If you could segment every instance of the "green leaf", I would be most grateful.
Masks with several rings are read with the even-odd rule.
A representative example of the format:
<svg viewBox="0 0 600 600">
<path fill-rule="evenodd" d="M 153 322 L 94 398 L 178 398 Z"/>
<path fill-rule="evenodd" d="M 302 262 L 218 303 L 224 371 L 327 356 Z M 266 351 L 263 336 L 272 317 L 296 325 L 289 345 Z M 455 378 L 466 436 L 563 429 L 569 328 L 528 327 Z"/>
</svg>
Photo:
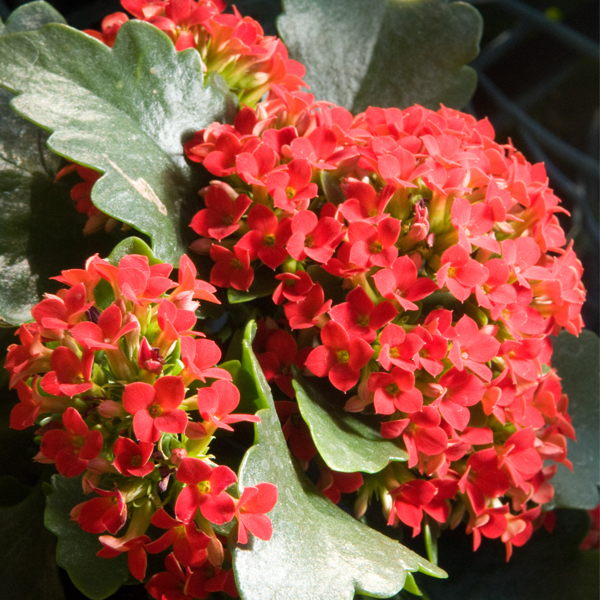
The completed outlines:
<svg viewBox="0 0 600 600">
<path fill-rule="evenodd" d="M 20 6 L 13 11 L 8 18 L 1 35 L 13 33 L 36 30 L 48 23 L 61 23 L 66 24 L 64 17 L 49 4 L 43 1 L 34 1 Z"/>
<path fill-rule="evenodd" d="M 590 600 L 598 598 L 599 580 L 599 555 L 597 551 L 582 551 L 578 549 L 589 527 L 589 515 L 582 511 L 561 509 L 556 511 L 556 526 L 551 534 L 543 528 L 533 533 L 532 538 L 521 547 L 514 547 L 511 559 L 507 563 L 504 545 L 497 539 L 490 540 L 485 538 L 477 551 L 472 551 L 472 537 L 465 535 L 463 528 L 444 531 L 439 541 L 439 552 L 440 564 L 449 574 L 448 580 L 443 582 L 422 578 L 417 579 L 420 587 L 430 600 L 480 600 L 484 599 L 503 600 Z"/>
<path fill-rule="evenodd" d="M 600 502 L 600 441 L 598 428 L 600 417 L 600 395 L 599 372 L 600 358 L 599 337 L 594 333 L 584 329 L 578 338 L 564 331 L 553 341 L 552 366 L 556 368 L 562 380 L 563 391 L 569 395 L 569 411 L 578 441 L 567 440 L 567 457 L 573 462 L 573 473 L 563 465 L 559 463 L 556 475 L 551 481 L 555 488 L 555 495 L 552 506 L 586 509 L 595 508 Z"/>
<path fill-rule="evenodd" d="M 16 115 L 9 109 L 8 104 L 13 95 L 2 89 L 0 95 L 0 228 L 2 232 L 0 239 L 0 324 L 19 324 L 31 318 L 30 309 L 38 300 L 38 275 L 34 264 L 37 257 L 32 256 L 29 232 L 35 228 L 35 218 L 31 213 L 32 204 L 37 203 L 33 196 L 39 193 L 43 204 L 57 203 L 65 198 L 64 190 L 52 183 L 51 173 L 57 170 L 59 159 L 45 149 L 45 135 L 40 130 Z M 22 29 L 31 30 L 54 18 L 61 23 L 62 17 L 48 5 L 42 2 L 35 2 L 21 7 L 12 13 L 0 34 L 4 35 Z M 72 204 L 67 194 L 65 199 Z"/>
<path fill-rule="evenodd" d="M 0 88 L 0 324 L 18 325 L 31 319 L 30 308 L 40 300 L 43 293 L 57 291 L 59 284 L 47 280 L 66 268 L 82 267 L 86 258 L 97 252 L 105 255 L 121 234 L 115 231 L 108 236 L 102 232 L 84 237 L 82 231 L 86 217 L 76 212 L 67 187 L 53 180 L 62 160 L 46 148 L 47 133 L 12 112 L 8 104 L 14 95 Z M 14 31 L 20 27 L 30 30 L 52 20 L 64 21 L 57 12 L 44 2 L 32 2 L 21 7 L 12 13 L 3 32 Z"/>
<path fill-rule="evenodd" d="M 95 555 L 102 547 L 96 535 L 85 532 L 74 522 L 70 520 L 70 511 L 75 505 L 88 499 L 82 492 L 81 478 L 67 478 L 56 474 L 52 478 L 52 492 L 47 496 L 44 522 L 47 528 L 58 537 L 56 556 L 57 563 L 66 570 L 75 586 L 91 600 L 103 600 L 115 592 L 129 577 L 126 553 L 111 559 L 100 558 Z"/>
<path fill-rule="evenodd" d="M 162 262 L 155 258 L 151 248 L 141 239 L 132 236 L 121 241 L 112 251 L 107 260 L 113 265 L 117 266 L 122 258 L 127 255 L 134 254 L 146 256 L 149 260 L 151 266 Z"/>
<path fill-rule="evenodd" d="M 376 419 L 344 411 L 344 395 L 336 393 L 331 389 L 324 390 L 320 389 L 310 381 L 296 373 L 293 383 L 300 411 L 310 430 L 312 438 L 320 454 L 330 468 L 337 471 L 375 473 L 381 471 L 391 460 L 402 461 L 408 460 L 408 453 L 393 441 L 382 438 L 379 432 L 379 423 Z"/>
<path fill-rule="evenodd" d="M 0 90 L 0 325 L 18 325 L 31 319 L 31 309 L 41 298 L 44 292 L 55 292 L 61 285 L 48 279 L 57 275 L 65 268 L 82 268 L 87 257 L 97 252 L 104 254 L 122 234 L 114 231 L 109 237 L 102 232 L 84 237 L 82 230 L 86 219 L 75 210 L 67 188 L 54 182 L 54 174 L 58 168 L 59 157 L 45 150 L 45 133 L 17 116 L 8 108 L 9 92 Z"/>
<path fill-rule="evenodd" d="M 351 600 L 356 591 L 382 598 L 395 594 L 403 587 L 408 572 L 421 570 L 438 577 L 445 577 L 443 571 L 397 543 L 357 521 L 326 499 L 305 476 L 289 453 L 275 410 L 269 386 L 252 351 L 251 340 L 254 332 L 250 323 L 244 340 L 242 365 L 254 377 L 261 421 L 256 427 L 258 441 L 247 453 L 241 465 L 239 477 L 241 488 L 267 481 L 277 484 L 279 499 L 269 516 L 273 523 L 273 536 L 268 542 L 252 537 L 247 545 L 233 544 L 232 551 L 237 584 L 242 600 L 304 600 Z"/>
<path fill-rule="evenodd" d="M 55 538 L 43 527 L 44 496 L 40 485 L 18 503 L 11 506 L 0 508 L 0 579 L 2 583 L 2 597 L 11 600 L 65 600 L 54 557 Z"/>
<path fill-rule="evenodd" d="M 11 102 L 11 107 L 19 114 L 53 132 L 48 141 L 48 146 L 58 154 L 104 173 L 93 189 L 92 200 L 99 209 L 149 235 L 152 239 L 155 255 L 163 261 L 176 262 L 187 247 L 184 240 L 200 185 L 184 158 L 182 140 L 215 120 L 224 118 L 229 95 L 215 78 L 205 87 L 200 55 L 193 49 L 178 53 L 167 35 L 146 22 L 131 21 L 123 24 L 112 50 L 92 37 L 63 25 L 50 24 L 35 32 L 20 33 L 0 38 L 0 84 L 19 95 Z"/>
<path fill-rule="evenodd" d="M 441 103 L 459 109 L 467 103 L 476 87 L 476 73 L 465 64 L 477 57 L 482 29 L 482 19 L 476 9 L 466 3 L 443 0 L 283 0 L 285 13 L 278 18 L 278 29 L 292 56 L 306 66 L 306 79 L 317 99 L 331 101 L 357 113 L 371 106 L 404 108 L 417 103 L 436 110 Z"/>
</svg>

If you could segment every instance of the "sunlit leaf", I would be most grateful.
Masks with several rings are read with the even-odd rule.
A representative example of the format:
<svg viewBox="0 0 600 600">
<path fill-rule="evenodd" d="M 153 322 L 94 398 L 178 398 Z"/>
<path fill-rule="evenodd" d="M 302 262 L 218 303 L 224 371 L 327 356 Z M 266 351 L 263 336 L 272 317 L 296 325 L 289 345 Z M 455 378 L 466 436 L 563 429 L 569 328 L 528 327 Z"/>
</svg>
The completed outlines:
<svg viewBox="0 0 600 600">
<path fill-rule="evenodd" d="M 241 488 L 271 481 L 278 486 L 278 502 L 269 514 L 273 524 L 273 534 L 269 542 L 252 537 L 247 545 L 233 544 L 233 557 L 237 583 L 242 600 L 351 600 L 359 592 L 382 598 L 391 596 L 403 588 L 409 572 L 421 570 L 437 577 L 445 577 L 444 572 L 401 545 L 364 525 L 344 512 L 319 493 L 299 468 L 288 451 L 275 410 L 270 390 L 251 347 L 253 332 L 249 326 L 244 342 L 242 366 L 254 376 L 261 422 L 257 426 L 257 442 L 246 454 L 239 473 Z"/>
<path fill-rule="evenodd" d="M 112 50 L 92 37 L 63 25 L 50 24 L 37 31 L 0 37 L 0 84 L 18 95 L 10 105 L 18 113 L 52 132 L 47 145 L 57 153 L 105 174 L 93 187 L 92 200 L 102 211 L 151 236 L 155 253 L 162 260 L 176 263 L 186 247 L 184 239 L 200 185 L 184 158 L 182 140 L 215 120 L 222 119 L 226 111 L 228 94 L 215 79 L 206 86 L 199 53 L 192 49 L 179 53 L 165 34 L 147 22 L 131 21 L 123 25 Z"/>
</svg>

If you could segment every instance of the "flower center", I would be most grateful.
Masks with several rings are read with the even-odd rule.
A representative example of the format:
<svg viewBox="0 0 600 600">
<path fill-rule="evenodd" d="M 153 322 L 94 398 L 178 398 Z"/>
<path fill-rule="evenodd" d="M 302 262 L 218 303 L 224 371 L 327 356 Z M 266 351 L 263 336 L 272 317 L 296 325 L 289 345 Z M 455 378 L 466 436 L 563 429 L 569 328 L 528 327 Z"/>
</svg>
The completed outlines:
<svg viewBox="0 0 600 600">
<path fill-rule="evenodd" d="M 383 247 L 380 241 L 375 241 L 377 242 L 373 242 L 370 246 L 371 253 L 376 254 L 381 253 L 383 249 Z"/>
<path fill-rule="evenodd" d="M 385 389 L 387 394 L 390 396 L 395 396 L 399 393 L 400 389 L 396 383 L 392 383 L 392 384 L 387 385 Z"/>
<path fill-rule="evenodd" d="M 161 406 L 157 404 L 152 404 L 148 409 L 148 413 L 154 418 L 155 418 L 162 415 L 163 414 L 163 410 Z"/>
<path fill-rule="evenodd" d="M 367 315 L 360 315 L 357 320 L 357 324 L 362 327 L 368 327 L 369 325 L 369 316 Z"/>
<path fill-rule="evenodd" d="M 349 352 L 346 350 L 339 350 L 337 353 L 337 359 L 339 363 L 344 364 L 348 363 L 349 359 Z"/>
<path fill-rule="evenodd" d="M 203 494 L 210 493 L 211 486 L 209 481 L 201 481 L 198 485 L 199 492 Z"/>
</svg>

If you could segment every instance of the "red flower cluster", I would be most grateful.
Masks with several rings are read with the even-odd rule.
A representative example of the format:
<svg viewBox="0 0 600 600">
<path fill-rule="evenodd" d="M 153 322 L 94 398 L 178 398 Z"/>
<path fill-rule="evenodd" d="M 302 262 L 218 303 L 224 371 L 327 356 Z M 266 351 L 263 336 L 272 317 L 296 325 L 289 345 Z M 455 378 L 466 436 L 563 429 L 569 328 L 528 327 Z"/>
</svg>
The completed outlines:
<svg viewBox="0 0 600 600">
<path fill-rule="evenodd" d="M 265 36 L 260 23 L 249 17 L 242 17 L 234 6 L 234 14 L 223 14 L 227 4 L 222 0 L 121 0 L 121 6 L 139 20 L 149 22 L 170 36 L 178 52 L 193 47 L 200 52 L 207 73 L 218 73 L 224 78 L 232 92 L 246 105 L 254 106 L 274 85 L 294 92 L 303 86 L 304 66 L 288 57 L 287 49 L 279 39 L 273 36 Z M 119 28 L 130 18 L 124 13 L 117 12 L 104 18 L 101 25 L 103 31 L 84 30 L 112 48 Z"/>
<path fill-rule="evenodd" d="M 270 336 L 257 351 L 265 372 L 287 396 L 292 396 L 290 367 L 294 364 L 319 377 L 326 377 L 337 390 L 355 393 L 347 399 L 347 411 L 373 411 L 381 416 L 381 434 L 404 445 L 409 455 L 408 466 L 391 465 L 381 477 L 379 495 L 387 495 L 390 523 L 401 521 L 419 531 L 424 512 L 440 523 L 457 523 L 465 513 L 477 547 L 480 536 L 501 537 L 508 549 L 524 542 L 541 518 L 540 505 L 552 498 L 551 468 L 542 468 L 544 459 L 567 464 L 565 438 L 574 436 L 558 377 L 549 366 L 552 350 L 549 336 L 564 328 L 576 335 L 582 328 L 580 310 L 586 294 L 581 283 L 582 269 L 557 220 L 560 202 L 550 189 L 543 164 L 531 165 L 511 144 L 499 145 L 489 122 L 444 107 L 435 113 L 417 105 L 405 110 L 372 108 L 354 117 L 343 108 L 315 101 L 309 94 L 277 88 L 255 109 L 243 107 L 232 125 L 213 123 L 184 146 L 188 157 L 219 178 L 201 192 L 205 203 L 190 225 L 201 236 L 191 248 L 212 258 L 211 284 L 250 291 L 256 270 L 273 274 L 273 298 L 282 327 L 270 321 Z M 293 411 L 285 409 L 290 445 L 304 462 L 315 455 L 309 444 L 297 442 L 303 428 L 289 425 Z"/>
<path fill-rule="evenodd" d="M 173 548 L 166 561 L 167 572 L 152 575 L 146 587 L 155 598 L 163 598 L 177 588 L 181 598 L 205 598 L 210 592 L 223 591 L 237 597 L 229 557 L 213 527 L 237 519 L 237 541 L 247 543 L 249 531 L 263 540 L 271 537 L 271 523 L 267 515 L 277 500 L 277 488 L 268 482 L 244 489 L 239 500 L 225 491 L 238 480 L 231 468 L 214 465 L 208 458 L 208 446 L 218 428 L 227 428 L 238 421 L 258 421 L 257 416 L 234 413 L 241 398 L 227 371 L 216 366 L 222 357 L 218 345 L 194 330 L 199 301 L 216 302 L 214 286 L 196 279 L 196 269 L 188 256 L 181 257 L 177 281 L 170 279 L 172 265 L 160 263 L 151 264 L 146 256 L 125 255 L 116 266 L 95 256 L 88 260 L 85 269 L 66 270 L 56 279 L 69 287 L 47 296 L 31 310 L 34 320 L 19 327 L 20 344 L 10 345 L 6 364 L 21 401 L 11 410 L 11 426 L 19 430 L 36 424 L 41 441 L 36 461 L 53 464 L 64 477 L 83 475 L 83 490 L 94 497 L 74 507 L 70 516 L 87 532 L 99 534 L 103 547 L 98 556 L 110 558 L 126 551 L 131 574 L 139 580 L 146 579 L 147 555 Z M 153 541 L 147 529 L 151 524 L 168 531 Z M 116 536 L 128 522 L 124 536 Z M 165 510 L 171 504 L 172 516 Z"/>
</svg>

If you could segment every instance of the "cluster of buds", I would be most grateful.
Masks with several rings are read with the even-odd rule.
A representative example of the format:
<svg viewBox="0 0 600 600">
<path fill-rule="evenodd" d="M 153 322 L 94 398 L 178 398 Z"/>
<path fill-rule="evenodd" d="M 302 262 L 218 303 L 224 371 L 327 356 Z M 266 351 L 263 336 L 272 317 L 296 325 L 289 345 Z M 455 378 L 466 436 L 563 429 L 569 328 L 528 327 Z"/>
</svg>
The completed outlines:
<svg viewBox="0 0 600 600">
<path fill-rule="evenodd" d="M 206 73 L 219 73 L 225 80 L 230 90 L 247 106 L 254 106 L 274 86 L 297 92 L 303 84 L 304 66 L 289 58 L 285 45 L 276 36 L 265 36 L 262 28 L 257 21 L 249 17 L 242 17 L 234 6 L 233 14 L 225 14 L 226 3 L 222 0 L 121 0 L 121 6 L 139 20 L 149 22 L 169 35 L 178 51 L 194 48 L 199 50 Z M 118 12 L 105 17 L 101 24 L 102 33 L 91 30 L 84 30 L 112 48 L 118 31 L 129 18 L 126 13 Z"/>
<path fill-rule="evenodd" d="M 476 548 L 482 536 L 503 539 L 509 557 L 514 545 L 522 545 L 545 517 L 540 508 L 554 494 L 549 480 L 556 466 L 543 467 L 545 459 L 571 466 L 566 456 L 566 437 L 575 438 L 557 374 L 549 367 L 552 350 L 550 338 L 563 328 L 576 335 L 582 328 L 580 310 L 586 294 L 581 283 L 582 268 L 557 219 L 561 203 L 549 187 L 543 164 L 532 165 L 510 144 L 497 144 L 491 123 L 445 107 L 436 112 L 417 106 L 404 110 L 371 108 L 354 117 L 346 109 L 317 101 L 309 94 L 276 88 L 265 102 L 241 109 L 232 125 L 213 123 L 185 145 L 186 155 L 218 178 L 201 191 L 205 206 L 190 223 L 200 237 L 190 248 L 213 259 L 210 281 L 214 286 L 249 290 L 259 269 L 262 289 L 272 272 L 272 298 L 279 312 L 266 322 L 255 348 L 265 372 L 284 397 L 281 416 L 292 449 L 304 464 L 316 454 L 293 400 L 291 366 L 327 380 L 347 395 L 346 411 L 380 414 L 382 437 L 396 440 L 408 453 L 407 465 L 394 465 L 365 482 L 360 475 L 342 476 L 323 467 L 320 487 L 333 498 L 360 487 L 356 512 L 361 515 L 373 493 L 381 497 L 390 524 L 405 523 L 419 533 L 424 519 L 454 526 L 465 517 Z"/>
<path fill-rule="evenodd" d="M 53 464 L 63 477 L 82 476 L 83 491 L 94 497 L 72 508 L 71 517 L 84 531 L 100 535 L 101 557 L 110 558 L 127 552 L 130 573 L 141 581 L 147 579 L 147 554 L 167 553 L 164 572 L 151 575 L 146 586 L 153 597 L 205 598 L 210 592 L 223 591 L 235 597 L 237 593 L 230 566 L 231 558 L 214 526 L 237 522 L 237 543 L 247 543 L 249 531 L 262 539 L 271 539 L 271 520 L 266 516 L 277 500 L 277 488 L 269 482 L 246 488 L 238 499 L 226 490 L 238 482 L 230 467 L 215 464 L 207 450 L 218 428 L 232 431 L 231 425 L 240 421 L 258 422 L 257 416 L 234 413 L 241 397 L 228 371 L 217 366 L 222 356 L 218 345 L 194 330 L 199 301 L 216 302 L 214 286 L 196 279 L 196 268 L 186 255 L 180 259 L 177 282 L 170 278 L 172 265 L 162 263 L 150 264 L 147 256 L 125 255 L 117 266 L 96 256 L 88 260 L 85 269 L 64 270 L 57 280 L 69 287 L 47 296 L 31 310 L 34 320 L 19 327 L 20 344 L 10 345 L 6 364 L 20 400 L 10 414 L 11 427 L 21 429 L 36 425 L 40 449 L 36 461 Z M 149 525 L 167 531 L 152 540 Z"/>
</svg>

